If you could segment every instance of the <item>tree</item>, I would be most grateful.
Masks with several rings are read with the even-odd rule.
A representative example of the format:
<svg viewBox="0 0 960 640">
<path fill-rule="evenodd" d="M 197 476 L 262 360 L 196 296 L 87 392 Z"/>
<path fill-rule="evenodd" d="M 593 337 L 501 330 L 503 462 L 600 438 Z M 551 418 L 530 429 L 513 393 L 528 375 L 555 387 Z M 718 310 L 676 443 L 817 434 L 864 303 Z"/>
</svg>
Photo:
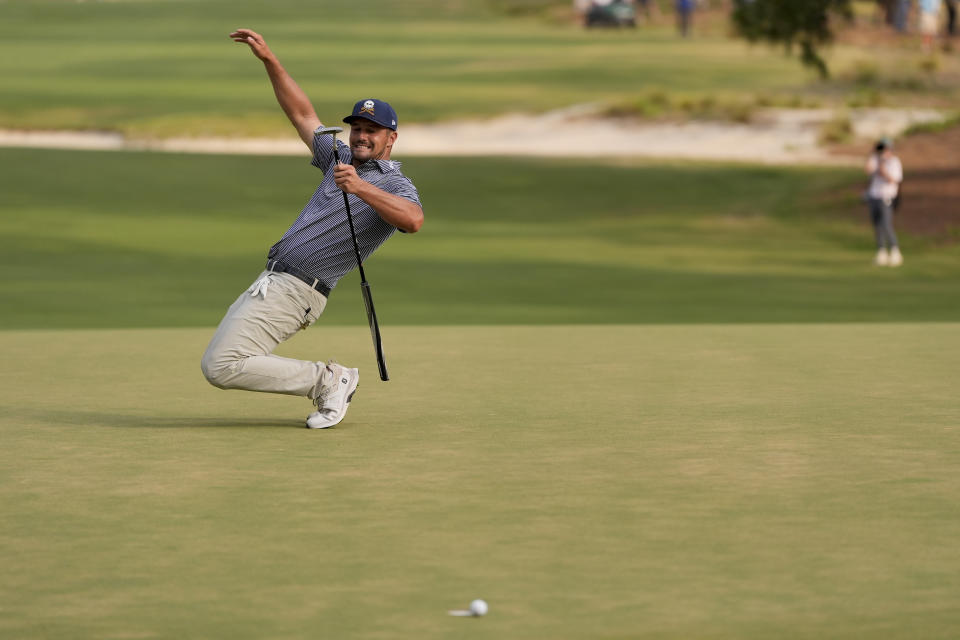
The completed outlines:
<svg viewBox="0 0 960 640">
<path fill-rule="evenodd" d="M 792 51 L 794 46 L 800 46 L 802 64 L 816 68 L 822 78 L 830 76 L 827 65 L 819 53 L 819 49 L 833 40 L 832 19 L 837 16 L 848 21 L 852 19 L 852 0 L 735 0 L 732 16 L 735 27 L 739 34 L 752 42 L 759 41 L 785 45 L 788 51 Z"/>
<path fill-rule="evenodd" d="M 894 25 L 894 20 L 897 4 L 897 0 L 877 0 L 877 3 L 883 11 L 884 21 L 887 25 Z"/>
</svg>

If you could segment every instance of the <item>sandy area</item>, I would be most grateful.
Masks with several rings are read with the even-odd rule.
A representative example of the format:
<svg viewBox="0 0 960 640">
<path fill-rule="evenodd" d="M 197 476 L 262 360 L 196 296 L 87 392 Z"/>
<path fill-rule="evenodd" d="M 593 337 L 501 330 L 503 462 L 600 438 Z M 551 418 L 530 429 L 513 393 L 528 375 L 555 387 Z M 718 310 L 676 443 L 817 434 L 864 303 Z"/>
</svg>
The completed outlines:
<svg viewBox="0 0 960 640">
<path fill-rule="evenodd" d="M 788 164 L 858 164 L 862 159 L 830 153 L 816 142 L 823 124 L 835 116 L 831 110 L 769 110 L 758 113 L 750 124 L 698 121 L 678 123 L 603 119 L 594 115 L 592 107 L 586 105 L 540 115 L 511 114 L 487 120 L 405 125 L 401 129 L 393 157 L 424 155 L 443 156 L 492 155 L 679 158 Z M 107 132 L 0 130 L 0 146 L 113 150 L 146 150 L 176 152 L 256 154 L 261 155 L 304 155 L 308 151 L 295 136 L 282 139 L 175 138 L 160 139 L 135 139 Z M 870 140 L 884 135 L 896 136 L 913 123 L 940 121 L 944 116 L 936 110 L 861 109 L 848 111 L 856 137 Z"/>
<path fill-rule="evenodd" d="M 897 143 L 894 150 L 901 160 L 904 168 L 904 181 L 901 186 L 902 202 L 896 217 L 897 229 L 928 238 L 939 244 L 954 244 L 960 241 L 960 126 L 955 126 L 944 131 L 912 135 Z M 865 221 L 866 217 L 863 205 L 852 211 L 853 215 Z"/>
</svg>

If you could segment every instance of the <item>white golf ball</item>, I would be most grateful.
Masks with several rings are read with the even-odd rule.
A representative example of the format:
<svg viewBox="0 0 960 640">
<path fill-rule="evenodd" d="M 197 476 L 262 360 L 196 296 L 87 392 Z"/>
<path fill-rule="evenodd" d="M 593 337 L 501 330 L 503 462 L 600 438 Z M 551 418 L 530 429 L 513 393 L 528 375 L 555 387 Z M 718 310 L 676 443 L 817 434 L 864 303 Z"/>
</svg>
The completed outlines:
<svg viewBox="0 0 960 640">
<path fill-rule="evenodd" d="M 480 599 L 474 599 L 470 604 L 470 612 L 475 616 L 481 616 L 485 615 L 488 611 L 488 604 L 484 600 Z"/>
</svg>

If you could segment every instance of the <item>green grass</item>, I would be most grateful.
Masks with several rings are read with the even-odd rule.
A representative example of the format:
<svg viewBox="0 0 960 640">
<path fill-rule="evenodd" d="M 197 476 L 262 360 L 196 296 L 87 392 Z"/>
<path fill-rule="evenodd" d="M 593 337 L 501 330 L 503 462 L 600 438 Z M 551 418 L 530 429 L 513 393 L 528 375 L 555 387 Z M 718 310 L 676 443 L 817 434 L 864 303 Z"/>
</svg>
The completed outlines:
<svg viewBox="0 0 960 640">
<path fill-rule="evenodd" d="M 394 380 L 382 385 L 367 374 L 345 423 L 330 431 L 311 432 L 299 427 L 308 403 L 301 399 L 215 390 L 201 379 L 197 360 L 213 329 L 10 331 L 0 333 L 3 447 L 0 451 L 0 551 L 4 558 L 0 636 L 15 638 L 558 638 L 955 638 L 959 629 L 960 563 L 957 556 L 960 443 L 957 430 L 957 324 L 839 325 L 452 327 L 391 327 L 385 337 Z M 373 370 L 369 338 L 363 326 L 310 329 L 280 349 L 286 355 L 341 358 Z M 482 620 L 452 619 L 445 614 L 477 597 L 488 599 L 492 612 Z"/>
<path fill-rule="evenodd" d="M 404 166 L 419 186 L 428 217 L 422 233 L 392 239 L 369 263 L 392 381 L 379 384 L 355 277 L 343 282 L 318 324 L 279 347 L 280 356 L 338 360 L 362 368 L 363 383 L 344 424 L 323 433 L 301 428 L 309 403 L 299 398 L 215 390 L 202 379 L 198 360 L 226 306 L 254 279 L 266 254 L 312 192 L 319 174 L 305 159 L 0 149 L 0 329 L 0 499 L 1 637 L 22 638 L 634 638 L 954 638 L 958 634 L 960 454 L 958 435 L 958 249 L 902 234 L 907 263 L 899 270 L 871 268 L 871 233 L 856 203 L 858 171 L 707 164 L 514 159 L 410 159 Z M 492 613 L 479 621 L 446 616 L 478 596 L 489 600 Z"/>
<path fill-rule="evenodd" d="M 415 158 L 403 165 L 421 191 L 428 221 L 419 235 L 394 237 L 366 266 L 385 324 L 492 324 L 903 321 L 952 321 L 960 317 L 960 266 L 956 246 L 938 247 L 904 235 L 905 270 L 877 270 L 871 266 L 872 234 L 855 196 L 862 180 L 856 171 L 689 164 L 589 163 L 571 160 Z M 0 284 L 5 310 L 0 319 L 1 328 L 215 326 L 227 306 L 258 275 L 270 245 L 282 235 L 312 193 L 320 174 L 300 158 L 231 157 L 0 149 L 0 255 L 6 276 Z M 349 275 L 336 290 L 322 322 L 353 325 L 364 318 L 356 280 Z"/>
<path fill-rule="evenodd" d="M 495 115 L 507 111 L 542 111 L 584 102 L 621 101 L 651 87 L 700 93 L 801 90 L 812 78 L 797 62 L 780 55 L 758 55 L 743 43 L 718 37 L 683 43 L 666 27 L 627 33 L 596 32 L 529 19 L 509 20 L 477 3 L 399 3 L 382 0 L 328 7 L 305 1 L 208 0 L 203 2 L 159 1 L 127 2 L 0 2 L 0 74 L 5 80 L 0 98 L 0 127 L 112 129 L 138 135 L 213 134 L 286 134 L 288 126 L 275 101 L 262 67 L 244 47 L 231 43 L 226 34 L 243 25 L 260 31 L 310 96 L 322 118 L 335 118 L 359 97 L 372 94 L 391 100 L 405 122 Z"/>
<path fill-rule="evenodd" d="M 510 111 L 538 112 L 588 102 L 634 106 L 652 91 L 679 103 L 693 99 L 726 103 L 841 104 L 869 90 L 870 102 L 890 105 L 935 104 L 948 108 L 956 103 L 959 61 L 944 57 L 935 73 L 921 70 L 909 45 L 878 50 L 841 45 L 825 52 L 837 79 L 824 84 L 779 49 L 745 45 L 719 24 L 692 40 L 679 39 L 670 20 L 629 31 L 587 31 L 570 22 L 511 17 L 501 3 L 373 0 L 329 6 L 303 0 L 203 0 L 143 0 L 123 2 L 64 2 L 11 0 L 0 4 L 0 74 L 5 84 L 0 96 L 0 127 L 39 129 L 95 129 L 119 131 L 136 136 L 211 135 L 282 135 L 289 130 L 260 65 L 244 47 L 231 43 L 226 34 L 242 25 L 260 30 L 311 98 L 322 118 L 337 118 L 358 96 L 375 95 L 392 101 L 404 122 L 491 116 Z M 734 118 L 744 117 L 742 107 L 736 108 Z"/>
<path fill-rule="evenodd" d="M 959 248 L 901 234 L 907 263 L 899 270 L 871 268 L 872 235 L 856 198 L 864 178 L 855 170 L 626 161 L 413 158 L 404 165 L 421 190 L 428 221 L 420 235 L 393 238 L 369 263 L 392 381 L 378 384 L 355 275 L 344 279 L 319 323 L 277 350 L 289 357 L 334 358 L 362 369 L 364 381 L 344 424 L 316 433 L 300 426 L 310 405 L 300 398 L 218 391 L 202 380 L 199 357 L 227 305 L 256 277 L 268 250 L 308 199 L 320 174 L 303 159 L 1 149 L 0 154 L 0 505 L 0 638 L 479 638 L 956 638 L 960 630 L 958 382 Z M 328 120 L 367 93 L 391 99 L 406 122 L 545 110 L 588 101 L 629 104 L 640 96 L 705 96 L 704 100 L 830 100 L 853 86 L 895 105 L 901 97 L 950 100 L 956 60 L 923 77 L 901 52 L 831 51 L 839 81 L 817 86 L 795 60 L 713 35 L 682 43 L 669 23 L 631 33 L 588 32 L 539 19 L 503 20 L 500 1 L 326 3 L 233 1 L 39 2 L 0 1 L 0 127 L 113 129 L 136 135 L 291 135 L 258 63 L 225 35 L 239 25 L 261 30 Z M 491 615 L 471 621 L 445 615 L 479 596 L 490 601 Z M 871 74 L 843 75 L 869 56 Z"/>
<path fill-rule="evenodd" d="M 921 134 L 935 134 L 944 132 L 956 126 L 960 125 L 960 112 L 956 112 L 939 122 L 925 123 L 916 124 L 909 127 L 904 131 L 902 135 L 907 136 Z"/>
</svg>

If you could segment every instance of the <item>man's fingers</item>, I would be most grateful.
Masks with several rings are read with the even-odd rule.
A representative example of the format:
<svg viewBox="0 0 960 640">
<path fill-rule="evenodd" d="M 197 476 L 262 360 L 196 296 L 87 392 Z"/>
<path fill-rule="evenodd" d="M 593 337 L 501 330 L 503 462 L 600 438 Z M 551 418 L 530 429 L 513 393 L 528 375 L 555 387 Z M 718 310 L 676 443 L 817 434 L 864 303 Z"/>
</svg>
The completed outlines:
<svg viewBox="0 0 960 640">
<path fill-rule="evenodd" d="M 238 29 L 230 34 L 229 34 L 235 41 L 250 44 L 263 44 L 263 37 L 251 30 L 247 29 Z"/>
<path fill-rule="evenodd" d="M 353 193 L 351 186 L 356 178 L 357 177 L 354 169 L 352 165 L 340 163 L 334 166 L 334 182 L 342 190 L 348 193 Z"/>
</svg>

